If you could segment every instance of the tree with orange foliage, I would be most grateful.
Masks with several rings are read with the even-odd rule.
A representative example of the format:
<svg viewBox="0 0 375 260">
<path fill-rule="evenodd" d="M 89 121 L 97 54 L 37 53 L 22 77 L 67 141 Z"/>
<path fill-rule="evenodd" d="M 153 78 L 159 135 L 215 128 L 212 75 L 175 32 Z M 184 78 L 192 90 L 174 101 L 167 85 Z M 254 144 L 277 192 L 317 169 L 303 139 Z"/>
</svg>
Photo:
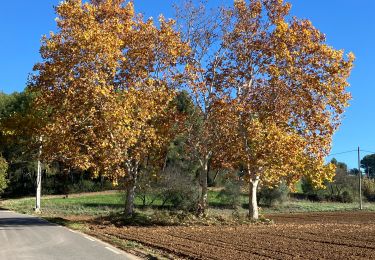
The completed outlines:
<svg viewBox="0 0 375 260">
<path fill-rule="evenodd" d="M 199 169 L 200 197 L 197 207 L 197 211 L 198 215 L 205 215 L 208 204 L 208 176 L 210 167 L 210 163 L 214 163 L 217 167 L 222 166 L 226 159 L 221 156 L 223 147 L 226 143 L 226 139 L 221 137 L 224 129 L 223 120 L 221 106 L 225 104 L 224 100 L 228 99 L 229 94 L 224 91 L 216 83 L 218 79 L 220 65 L 225 55 L 220 44 L 221 36 L 220 12 L 208 12 L 205 7 L 205 1 L 201 1 L 197 7 L 192 0 L 188 0 L 177 8 L 177 23 L 182 34 L 184 41 L 188 43 L 191 50 L 186 60 L 186 65 L 184 83 L 185 90 L 187 90 L 196 108 L 192 117 L 194 120 L 186 130 L 188 138 L 187 142 L 192 159 L 198 162 L 200 167 Z"/>
<path fill-rule="evenodd" d="M 172 29 L 174 22 L 160 17 L 158 28 L 152 19 L 144 21 L 142 16 L 135 14 L 133 4 L 122 0 L 94 0 L 83 4 L 81 0 L 68 0 L 63 2 L 56 8 L 59 32 L 43 38 L 41 50 L 43 62 L 36 65 L 34 69 L 38 73 L 33 79 L 29 89 L 37 93 L 36 106 L 45 113 L 47 124 L 40 132 L 45 141 L 43 155 L 45 160 L 58 160 L 78 169 L 90 169 L 108 176 L 114 180 L 124 177 L 126 181 L 127 193 L 125 211 L 126 215 L 132 215 L 134 208 L 134 190 L 140 166 L 147 156 L 151 148 L 160 150 L 168 141 L 172 134 L 169 125 L 173 116 L 170 103 L 175 94 L 174 85 L 179 61 L 188 51 L 187 46 L 181 42 L 179 34 Z"/>
<path fill-rule="evenodd" d="M 292 186 L 303 174 L 311 178 L 316 186 L 321 186 L 324 180 L 333 178 L 334 170 L 332 165 L 324 166 L 324 158 L 329 152 L 333 134 L 339 125 L 341 116 L 351 96 L 346 91 L 354 57 L 351 53 L 346 58 L 343 51 L 334 49 L 325 43 L 325 36 L 312 25 L 310 21 L 294 18 L 288 19 L 291 5 L 281 0 L 250 0 L 247 4 L 246 0 L 236 0 L 233 9 L 226 11 L 225 31 L 222 44 L 227 54 L 221 66 L 217 84 L 231 93 L 231 108 L 228 112 L 235 116 L 236 140 L 233 144 L 234 163 L 241 164 L 245 167 L 250 187 L 249 196 L 249 216 L 258 219 L 258 211 L 256 192 L 259 181 L 264 185 L 276 185 L 285 179 Z"/>
</svg>

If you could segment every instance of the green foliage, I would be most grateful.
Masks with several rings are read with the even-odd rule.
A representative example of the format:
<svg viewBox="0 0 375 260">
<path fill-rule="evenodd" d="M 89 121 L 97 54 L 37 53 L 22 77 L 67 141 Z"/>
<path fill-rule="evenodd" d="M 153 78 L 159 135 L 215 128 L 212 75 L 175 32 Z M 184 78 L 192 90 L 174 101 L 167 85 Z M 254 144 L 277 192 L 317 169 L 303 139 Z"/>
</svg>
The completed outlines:
<svg viewBox="0 0 375 260">
<path fill-rule="evenodd" d="M 44 214 L 60 216 L 75 215 L 87 215 L 92 216 L 107 215 L 111 212 L 122 212 L 124 203 L 123 200 L 123 194 L 119 192 L 108 192 L 108 194 L 76 195 L 72 195 L 66 198 L 62 196 L 58 197 L 44 197 L 42 204 Z M 33 208 L 35 205 L 35 198 L 24 198 L 20 199 L 10 199 L 4 202 L 3 206 L 9 209 L 28 214 L 33 213 Z"/>
<path fill-rule="evenodd" d="M 304 177 L 301 180 L 301 188 L 304 194 L 312 194 L 316 193 L 316 190 L 312 184 L 311 181 Z"/>
<path fill-rule="evenodd" d="M 194 210 L 198 197 L 198 185 L 191 174 L 182 170 L 175 165 L 166 167 L 164 171 L 157 177 L 142 175 L 138 182 L 136 193 L 137 196 L 142 202 L 143 207 L 156 205 L 154 204 L 159 202 L 161 207 L 166 207 L 186 211 L 190 211 Z"/>
<path fill-rule="evenodd" d="M 375 182 L 374 180 L 364 179 L 363 182 L 363 187 L 362 189 L 364 197 L 369 201 L 374 202 L 375 200 Z"/>
<path fill-rule="evenodd" d="M 302 190 L 306 198 L 312 201 L 332 201 L 336 202 L 349 203 L 354 201 L 357 191 L 358 187 L 358 183 L 357 177 L 349 174 L 348 169 L 346 164 L 338 161 L 334 159 L 332 159 L 331 163 L 335 164 L 336 168 L 335 176 L 332 182 L 325 182 L 326 189 L 315 189 L 309 180 L 305 178 L 301 179 L 301 184 Z"/>
<path fill-rule="evenodd" d="M 346 203 L 352 203 L 354 199 L 353 200 L 353 196 L 348 191 L 344 191 L 342 194 L 341 202 Z"/>
<path fill-rule="evenodd" d="M 262 187 L 259 192 L 258 197 L 260 204 L 267 206 L 273 206 L 278 203 L 282 204 L 287 201 L 289 192 L 289 188 L 288 187 L 285 183 L 281 183 L 278 187 Z"/>
<path fill-rule="evenodd" d="M 370 154 L 372 155 L 366 155 L 360 162 L 362 166 L 360 167 L 364 167 L 365 173 L 368 177 L 373 178 L 375 178 L 375 154 Z"/>
<path fill-rule="evenodd" d="M 82 180 L 77 183 L 69 185 L 68 187 L 69 193 L 89 192 L 101 191 L 100 183 L 96 183 L 91 180 Z"/>
<path fill-rule="evenodd" d="M 4 158 L 0 157 L 0 196 L 3 193 L 8 184 L 7 176 L 8 164 Z"/>
<path fill-rule="evenodd" d="M 348 203 L 353 202 L 358 186 L 357 179 L 355 176 L 349 175 L 348 168 L 346 164 L 341 162 L 335 161 L 336 169 L 335 176 L 333 182 L 326 184 L 327 188 L 325 195 L 326 199 L 330 201 L 335 201 L 339 202 Z"/>
<path fill-rule="evenodd" d="M 182 210 L 186 211 L 190 211 L 194 210 L 198 197 L 198 192 L 197 185 L 192 178 L 192 176 L 182 173 L 176 168 L 172 167 L 168 167 L 162 175 L 160 180 L 155 184 L 155 188 L 159 190 L 159 196 L 163 202 L 161 206 L 170 204 L 173 208 Z"/>
<path fill-rule="evenodd" d="M 177 94 L 177 95 L 174 102 L 175 103 L 177 108 L 180 113 L 183 113 L 187 115 L 191 115 L 193 114 L 195 109 L 194 104 L 190 97 L 188 92 L 186 91 L 182 91 Z"/>
<path fill-rule="evenodd" d="M 219 192 L 218 197 L 223 205 L 224 204 L 230 205 L 231 208 L 236 209 L 241 205 L 241 181 L 228 179 L 230 180 L 226 181 L 224 189 Z"/>
<path fill-rule="evenodd" d="M 33 136 L 35 128 L 35 120 L 33 120 L 34 116 L 32 109 L 32 105 L 33 95 L 25 91 L 26 92 L 9 94 L 0 93 L 0 152 L 9 164 L 8 171 L 8 176 L 9 180 L 8 187 L 5 191 L 4 196 L 13 195 L 21 196 L 29 194 L 35 190 L 34 177 L 36 167 L 35 164 L 38 146 L 36 140 Z"/>
</svg>

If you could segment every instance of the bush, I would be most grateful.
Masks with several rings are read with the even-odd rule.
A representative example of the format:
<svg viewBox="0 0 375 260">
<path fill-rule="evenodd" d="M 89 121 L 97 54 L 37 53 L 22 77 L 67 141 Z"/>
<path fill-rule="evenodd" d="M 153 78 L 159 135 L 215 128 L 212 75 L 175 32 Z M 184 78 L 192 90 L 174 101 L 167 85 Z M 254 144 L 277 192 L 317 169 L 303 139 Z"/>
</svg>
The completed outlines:
<svg viewBox="0 0 375 260">
<path fill-rule="evenodd" d="M 227 180 L 225 184 L 225 185 L 224 189 L 219 192 L 218 197 L 222 203 L 230 206 L 231 208 L 236 209 L 241 205 L 241 182 L 236 180 Z"/>
<path fill-rule="evenodd" d="M 197 205 L 198 197 L 198 185 L 192 176 L 188 172 L 182 171 L 177 167 L 170 166 L 166 168 L 160 177 L 151 176 L 147 173 L 142 175 L 141 176 L 137 185 L 136 196 L 141 199 L 144 207 L 153 205 L 154 202 L 159 201 L 161 207 L 169 207 L 172 209 L 187 211 L 193 211 Z"/>
<path fill-rule="evenodd" d="M 266 206 L 272 206 L 276 204 L 277 203 L 281 204 L 288 200 L 289 189 L 287 185 L 283 183 L 282 183 L 277 187 L 272 188 L 266 187 L 262 187 L 258 194 L 258 199 L 260 204 L 262 204 Z"/>
<path fill-rule="evenodd" d="M 375 200 L 375 184 L 374 180 L 370 180 L 367 179 L 363 180 L 363 194 L 366 199 L 371 202 L 374 202 Z"/>
<path fill-rule="evenodd" d="M 6 177 L 8 168 L 8 164 L 4 158 L 0 157 L 0 194 L 2 194 L 7 187 L 8 183 L 8 181 Z"/>
<path fill-rule="evenodd" d="M 91 180 L 81 180 L 77 183 L 68 185 L 68 189 L 69 193 L 73 193 L 90 192 L 94 192 L 101 191 L 102 189 L 100 183 L 97 183 Z"/>
<path fill-rule="evenodd" d="M 174 209 L 186 211 L 194 211 L 197 204 L 198 198 L 198 190 L 197 185 L 190 175 L 185 173 L 181 173 L 177 168 L 173 167 L 166 168 L 166 170 L 161 179 L 157 184 L 155 188 L 160 191 L 158 194 L 162 201 L 162 206 L 169 205 Z"/>
<path fill-rule="evenodd" d="M 346 203 L 352 203 L 354 200 L 353 196 L 352 195 L 352 194 L 347 191 L 345 191 L 342 193 L 341 202 Z"/>
<path fill-rule="evenodd" d="M 315 194 L 316 192 L 316 190 L 312 184 L 311 181 L 304 177 L 301 180 L 301 188 L 304 194 Z"/>
<path fill-rule="evenodd" d="M 326 188 L 324 189 L 318 189 L 314 188 L 310 181 L 304 177 L 301 182 L 301 187 L 305 195 L 308 200 L 318 202 L 323 201 L 327 201 L 349 203 L 354 201 L 354 195 L 356 191 L 357 187 L 357 181 L 356 177 L 345 174 L 340 173 L 336 173 L 336 175 L 333 182 L 325 182 Z"/>
</svg>

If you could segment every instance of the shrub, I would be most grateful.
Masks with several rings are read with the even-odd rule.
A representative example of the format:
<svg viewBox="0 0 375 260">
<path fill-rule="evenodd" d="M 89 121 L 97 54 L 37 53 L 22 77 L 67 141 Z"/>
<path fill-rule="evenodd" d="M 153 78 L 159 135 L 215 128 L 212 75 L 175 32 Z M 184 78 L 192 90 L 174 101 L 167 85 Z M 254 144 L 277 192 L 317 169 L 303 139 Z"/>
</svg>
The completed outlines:
<svg viewBox="0 0 375 260">
<path fill-rule="evenodd" d="M 197 204 L 198 196 L 198 189 L 196 181 L 189 174 L 179 171 L 179 169 L 175 167 L 168 167 L 163 174 L 157 182 L 151 184 L 152 191 L 148 191 L 153 193 L 151 194 L 156 194 L 160 198 L 162 202 L 162 206 L 170 206 L 175 209 L 186 211 L 194 211 Z"/>
<path fill-rule="evenodd" d="M 219 192 L 218 197 L 222 203 L 230 206 L 231 208 L 236 209 L 240 206 L 241 202 L 241 181 L 235 180 L 227 180 L 225 184 L 225 185 L 224 189 Z"/>
<path fill-rule="evenodd" d="M 94 192 L 99 191 L 101 190 L 101 186 L 100 183 L 95 183 L 94 181 L 90 180 L 83 180 L 85 179 L 81 180 L 77 183 L 68 185 L 68 189 L 69 193 L 73 193 L 88 192 Z"/>
<path fill-rule="evenodd" d="M 363 180 L 363 194 L 366 199 L 371 202 L 374 202 L 375 200 L 375 184 L 374 180 L 370 180 L 367 179 Z"/>
<path fill-rule="evenodd" d="M 149 175 L 149 173 L 141 174 L 136 187 L 136 195 L 142 202 L 142 207 L 151 206 L 157 201 L 161 207 L 168 207 L 172 209 L 187 211 L 193 211 L 197 203 L 198 195 L 197 183 L 189 173 L 180 169 L 179 167 L 169 166 L 158 176 Z"/>
<path fill-rule="evenodd" d="M 341 199 L 342 202 L 346 203 L 350 203 L 354 201 L 354 199 L 351 193 L 347 191 L 344 191 L 341 196 L 342 196 Z"/>
<path fill-rule="evenodd" d="M 340 172 L 337 172 L 333 182 L 325 182 L 326 188 L 324 189 L 318 189 L 314 188 L 310 181 L 306 178 L 302 178 L 301 187 L 308 200 L 317 202 L 324 201 L 328 201 L 348 203 L 354 201 L 354 195 L 356 191 L 357 187 L 357 180 L 355 176 L 351 176 Z"/>
<path fill-rule="evenodd" d="M 7 187 L 8 183 L 8 181 L 6 177 L 8 168 L 8 164 L 4 158 L 0 157 L 0 194 L 2 194 Z"/>
<path fill-rule="evenodd" d="M 262 187 L 258 194 L 259 203 L 264 205 L 267 206 L 272 206 L 276 204 L 277 203 L 281 204 L 285 202 L 288 199 L 289 189 L 287 185 L 283 183 L 282 183 L 277 187 L 272 188 L 268 187 Z"/>
<path fill-rule="evenodd" d="M 312 184 L 312 182 L 308 179 L 304 177 L 301 180 L 301 188 L 304 194 L 316 194 L 317 191 Z"/>
</svg>

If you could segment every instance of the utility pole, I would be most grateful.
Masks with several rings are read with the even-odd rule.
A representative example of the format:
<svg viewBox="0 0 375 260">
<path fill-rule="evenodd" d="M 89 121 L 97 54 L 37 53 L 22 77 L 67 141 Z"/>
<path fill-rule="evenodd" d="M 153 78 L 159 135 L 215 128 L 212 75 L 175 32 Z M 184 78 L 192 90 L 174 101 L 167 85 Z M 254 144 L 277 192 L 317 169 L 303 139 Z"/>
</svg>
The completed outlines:
<svg viewBox="0 0 375 260">
<path fill-rule="evenodd" d="M 358 168 L 359 184 L 359 196 L 360 208 L 358 209 L 362 210 L 363 209 L 362 198 L 362 176 L 360 168 L 360 147 L 358 147 Z"/>
<path fill-rule="evenodd" d="M 42 179 L 41 166 L 41 162 L 42 144 L 42 136 L 40 136 L 39 139 L 40 144 L 39 145 L 38 159 L 37 166 L 37 171 L 36 190 L 36 200 L 35 209 L 34 207 L 35 212 L 40 212 L 41 206 L 41 183 Z"/>
</svg>

